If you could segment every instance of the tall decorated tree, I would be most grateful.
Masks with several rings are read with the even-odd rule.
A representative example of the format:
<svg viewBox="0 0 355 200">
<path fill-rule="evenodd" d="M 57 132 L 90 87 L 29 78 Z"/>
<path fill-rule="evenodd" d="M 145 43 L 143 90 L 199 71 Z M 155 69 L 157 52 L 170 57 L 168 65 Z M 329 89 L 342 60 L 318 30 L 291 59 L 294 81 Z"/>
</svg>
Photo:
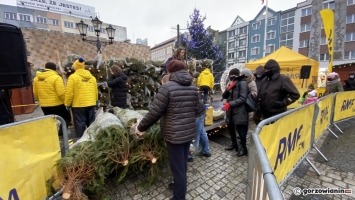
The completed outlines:
<svg viewBox="0 0 355 200">
<path fill-rule="evenodd" d="M 191 21 L 187 25 L 189 32 L 189 38 L 182 34 L 182 45 L 187 48 L 187 55 L 188 59 L 194 58 L 198 60 L 209 59 L 213 60 L 213 72 L 215 75 L 219 75 L 222 70 L 223 72 L 223 65 L 222 67 L 223 59 L 223 55 L 219 48 L 219 46 L 213 43 L 214 37 L 213 31 L 209 28 L 206 29 L 204 26 L 204 20 L 207 18 L 200 15 L 200 11 L 194 8 L 193 14 L 189 16 Z M 214 80 L 219 80 L 218 76 Z"/>
</svg>

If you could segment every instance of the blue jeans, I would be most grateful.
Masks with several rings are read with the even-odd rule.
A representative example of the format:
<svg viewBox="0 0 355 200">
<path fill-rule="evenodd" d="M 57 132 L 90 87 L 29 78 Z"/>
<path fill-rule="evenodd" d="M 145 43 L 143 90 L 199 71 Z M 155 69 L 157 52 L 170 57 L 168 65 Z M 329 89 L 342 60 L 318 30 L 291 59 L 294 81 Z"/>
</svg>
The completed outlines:
<svg viewBox="0 0 355 200">
<path fill-rule="evenodd" d="M 206 132 L 204 124 L 205 118 L 205 113 L 200 116 L 201 117 L 196 118 L 196 137 L 194 142 L 194 146 L 196 150 L 196 152 L 199 147 L 200 142 L 201 144 L 201 148 L 202 146 L 201 153 L 210 153 L 208 137 Z"/>
</svg>

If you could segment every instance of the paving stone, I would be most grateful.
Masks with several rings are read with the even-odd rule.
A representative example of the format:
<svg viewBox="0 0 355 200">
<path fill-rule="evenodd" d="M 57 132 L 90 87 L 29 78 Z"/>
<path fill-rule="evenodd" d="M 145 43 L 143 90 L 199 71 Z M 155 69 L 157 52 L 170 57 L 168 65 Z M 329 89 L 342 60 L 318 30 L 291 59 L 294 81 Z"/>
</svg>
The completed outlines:
<svg viewBox="0 0 355 200">
<path fill-rule="evenodd" d="M 342 181 L 334 180 L 333 183 L 337 186 L 341 187 L 342 188 L 348 188 L 348 184 Z"/>
<path fill-rule="evenodd" d="M 324 181 L 330 183 L 332 183 L 333 179 L 331 177 L 325 176 L 319 176 L 319 180 Z"/>
</svg>

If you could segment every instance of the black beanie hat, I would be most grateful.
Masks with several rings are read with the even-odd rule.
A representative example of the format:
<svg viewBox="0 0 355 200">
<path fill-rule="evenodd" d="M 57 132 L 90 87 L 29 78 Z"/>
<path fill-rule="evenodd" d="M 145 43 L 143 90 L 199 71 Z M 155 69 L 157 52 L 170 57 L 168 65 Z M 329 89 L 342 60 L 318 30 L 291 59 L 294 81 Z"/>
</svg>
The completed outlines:
<svg viewBox="0 0 355 200">
<path fill-rule="evenodd" d="M 229 76 L 233 75 L 238 76 L 240 75 L 240 70 L 237 68 L 232 69 L 229 73 Z"/>
<path fill-rule="evenodd" d="M 172 60 L 172 61 L 168 63 L 167 69 L 168 73 L 171 73 L 179 71 L 187 68 L 186 64 L 184 62 L 177 60 Z"/>
<path fill-rule="evenodd" d="M 46 69 L 50 69 L 55 71 L 57 68 L 55 63 L 51 62 L 47 62 L 45 65 L 45 66 Z"/>
<path fill-rule="evenodd" d="M 265 70 L 271 70 L 275 72 L 279 72 L 280 71 L 280 67 L 277 61 L 273 59 L 269 59 L 265 64 L 264 66 Z"/>
</svg>

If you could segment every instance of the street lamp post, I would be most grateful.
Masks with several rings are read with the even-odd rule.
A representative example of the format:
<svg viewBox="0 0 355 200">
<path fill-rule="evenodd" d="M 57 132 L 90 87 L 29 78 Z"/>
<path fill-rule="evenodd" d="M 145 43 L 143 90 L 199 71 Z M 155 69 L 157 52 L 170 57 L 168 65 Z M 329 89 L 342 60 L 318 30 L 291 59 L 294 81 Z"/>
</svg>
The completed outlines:
<svg viewBox="0 0 355 200">
<path fill-rule="evenodd" d="M 101 49 L 102 45 L 113 44 L 113 41 L 115 33 L 116 28 L 115 30 L 110 24 L 107 28 L 106 26 L 106 32 L 108 36 L 109 41 L 108 42 L 104 41 L 100 41 L 100 38 L 99 38 L 101 30 L 102 21 L 99 20 L 98 17 L 96 17 L 90 22 L 92 22 L 94 29 L 96 37 L 97 37 L 96 40 L 89 40 L 86 38 L 87 34 L 88 23 L 86 25 L 82 19 L 79 23 L 76 23 L 76 27 L 77 27 L 81 36 L 82 40 L 88 42 L 92 44 L 96 44 L 97 50 L 99 52 L 101 52 Z"/>
</svg>

